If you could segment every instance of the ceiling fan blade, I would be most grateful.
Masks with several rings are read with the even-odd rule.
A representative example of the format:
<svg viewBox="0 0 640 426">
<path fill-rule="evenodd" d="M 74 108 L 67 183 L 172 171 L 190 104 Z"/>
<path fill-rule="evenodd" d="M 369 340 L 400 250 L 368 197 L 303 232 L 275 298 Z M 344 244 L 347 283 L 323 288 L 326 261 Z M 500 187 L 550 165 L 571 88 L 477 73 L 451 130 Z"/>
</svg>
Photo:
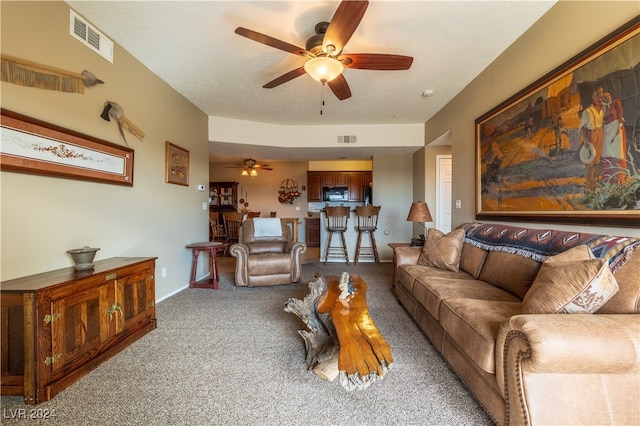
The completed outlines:
<svg viewBox="0 0 640 426">
<path fill-rule="evenodd" d="M 344 100 L 351 97 L 351 92 L 348 84 L 343 74 L 339 75 L 339 76 L 327 83 L 333 92 L 339 100 Z"/>
<path fill-rule="evenodd" d="M 344 0 L 339 5 L 326 31 L 322 45 L 324 51 L 331 53 L 327 50 L 327 46 L 334 45 L 337 53 L 341 52 L 342 50 L 353 34 L 361 21 L 368 6 L 369 1 L 354 1 Z"/>
<path fill-rule="evenodd" d="M 261 33 L 242 27 L 237 27 L 235 33 L 255 41 L 284 51 L 290 53 L 302 56 L 307 56 L 307 51 L 302 48 L 283 41 Z"/>
<path fill-rule="evenodd" d="M 371 70 L 406 70 L 410 68 L 413 61 L 413 57 L 399 55 L 383 54 L 350 54 L 345 55 L 347 59 L 344 63 L 345 67 L 349 68 Z"/>
<path fill-rule="evenodd" d="M 279 77 L 264 85 L 263 88 L 273 88 L 289 81 L 306 73 L 304 67 L 300 67 L 289 72 Z"/>
</svg>

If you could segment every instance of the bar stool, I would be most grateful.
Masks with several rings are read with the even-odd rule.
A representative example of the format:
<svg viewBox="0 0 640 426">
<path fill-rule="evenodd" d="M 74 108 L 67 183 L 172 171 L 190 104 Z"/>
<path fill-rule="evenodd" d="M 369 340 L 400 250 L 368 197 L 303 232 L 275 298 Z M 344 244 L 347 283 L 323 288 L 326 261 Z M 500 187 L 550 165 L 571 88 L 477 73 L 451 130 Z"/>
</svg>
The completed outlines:
<svg viewBox="0 0 640 426">
<path fill-rule="evenodd" d="M 358 231 L 358 236 L 354 261 L 356 266 L 360 256 L 368 258 L 373 258 L 378 265 L 380 263 L 375 239 L 374 232 L 377 228 L 379 212 L 381 208 L 380 206 L 357 206 L 355 209 L 357 220 L 356 230 Z M 370 236 L 371 246 L 367 247 L 363 247 L 361 243 L 363 233 L 368 233 Z"/>
<path fill-rule="evenodd" d="M 349 207 L 326 207 L 327 228 L 329 233 L 325 253 L 325 258 L 324 265 L 326 265 L 329 257 L 336 258 L 345 258 L 347 266 L 349 263 L 348 253 L 344 234 L 347 229 L 347 225 L 349 214 Z M 331 244 L 333 233 L 339 233 L 341 238 L 341 246 L 332 247 Z"/>
</svg>

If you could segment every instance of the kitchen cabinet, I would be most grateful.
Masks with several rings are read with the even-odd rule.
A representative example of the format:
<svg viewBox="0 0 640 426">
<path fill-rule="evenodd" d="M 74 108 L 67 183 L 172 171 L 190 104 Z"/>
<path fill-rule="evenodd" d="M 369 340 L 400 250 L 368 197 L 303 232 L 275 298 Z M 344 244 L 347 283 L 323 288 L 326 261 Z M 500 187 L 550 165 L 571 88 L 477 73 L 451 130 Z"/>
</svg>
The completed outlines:
<svg viewBox="0 0 640 426">
<path fill-rule="evenodd" d="M 307 197 L 307 202 L 318 202 L 322 201 L 322 172 L 314 171 L 308 171 L 307 174 L 307 190 L 308 188 Z"/>
<path fill-rule="evenodd" d="M 320 218 L 319 217 L 315 218 L 306 218 L 306 243 L 307 247 L 320 247 Z"/>
<path fill-rule="evenodd" d="M 350 201 L 360 202 L 363 201 L 362 193 L 363 181 L 363 172 L 349 172 L 348 175 L 349 202 Z"/>
<path fill-rule="evenodd" d="M 0 295 L 2 312 L 0 324 L 3 338 L 2 347 L 1 390 L 3 395 L 23 395 L 26 404 L 37 404 L 50 399 L 93 369 L 156 327 L 155 300 L 155 258 L 127 258 L 121 257 L 95 262 L 94 269 L 78 271 L 68 268 L 2 282 Z"/>
<path fill-rule="evenodd" d="M 326 186 L 330 187 L 335 186 L 347 186 L 348 172 L 342 171 L 321 171 L 322 181 L 322 186 Z"/>
<path fill-rule="evenodd" d="M 319 202 L 323 201 L 322 188 L 326 186 L 334 187 L 337 186 L 344 186 L 348 188 L 349 192 L 349 201 L 358 202 L 363 202 L 362 187 L 372 185 L 372 171 L 309 171 L 307 174 L 307 184 L 308 188 L 307 199 L 308 202 Z"/>
<path fill-rule="evenodd" d="M 362 173 L 362 186 L 368 186 L 372 187 L 373 184 L 372 179 L 372 172 L 370 171 L 365 171 L 363 172 Z"/>
</svg>

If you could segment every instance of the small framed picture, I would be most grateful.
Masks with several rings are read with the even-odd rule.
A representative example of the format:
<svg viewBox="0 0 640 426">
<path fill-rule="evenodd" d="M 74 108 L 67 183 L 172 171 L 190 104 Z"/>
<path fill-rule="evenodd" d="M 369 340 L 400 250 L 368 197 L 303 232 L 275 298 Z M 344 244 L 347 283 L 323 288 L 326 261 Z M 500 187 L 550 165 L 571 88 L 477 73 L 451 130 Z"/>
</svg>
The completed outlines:
<svg viewBox="0 0 640 426">
<path fill-rule="evenodd" d="M 175 184 L 187 186 L 189 185 L 189 151 L 171 143 L 167 140 L 166 146 L 165 182 Z"/>
</svg>

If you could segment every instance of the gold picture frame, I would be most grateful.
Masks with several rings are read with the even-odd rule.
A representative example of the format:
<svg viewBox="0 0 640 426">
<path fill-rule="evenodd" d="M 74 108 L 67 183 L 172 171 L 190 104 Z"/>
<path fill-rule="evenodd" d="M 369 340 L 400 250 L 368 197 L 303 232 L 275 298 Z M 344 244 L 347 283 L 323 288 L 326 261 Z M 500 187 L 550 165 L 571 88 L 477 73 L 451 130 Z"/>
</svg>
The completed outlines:
<svg viewBox="0 0 640 426">
<path fill-rule="evenodd" d="M 174 144 L 166 140 L 166 152 L 165 175 L 165 182 L 179 185 L 188 186 L 189 184 L 189 151 Z"/>
<path fill-rule="evenodd" d="M 640 55 L 640 19 L 637 17 L 477 119 L 475 123 L 476 149 L 476 220 L 527 221 L 622 226 L 640 226 Z M 587 122 L 595 109 L 601 118 Z"/>
<path fill-rule="evenodd" d="M 0 146 L 0 170 L 10 171 L 129 186 L 133 186 L 133 175 L 134 153 L 133 149 L 108 142 L 2 108 L 0 114 L 0 135 L 2 142 Z"/>
</svg>

